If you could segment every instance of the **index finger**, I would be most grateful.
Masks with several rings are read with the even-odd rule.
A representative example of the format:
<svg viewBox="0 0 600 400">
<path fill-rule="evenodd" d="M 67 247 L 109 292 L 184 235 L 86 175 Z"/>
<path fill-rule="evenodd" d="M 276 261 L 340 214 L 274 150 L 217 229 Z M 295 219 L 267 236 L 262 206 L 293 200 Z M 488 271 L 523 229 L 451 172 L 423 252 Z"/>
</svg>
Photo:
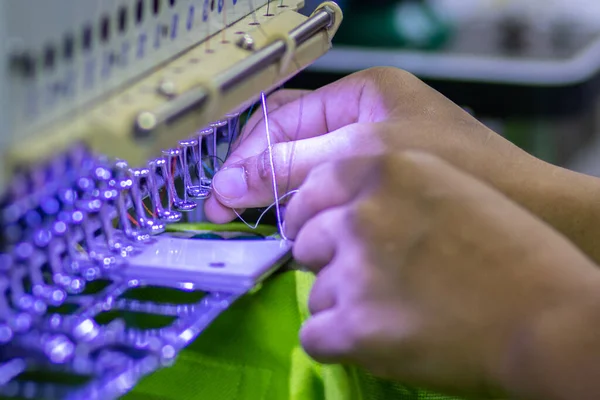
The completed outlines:
<svg viewBox="0 0 600 400">
<path fill-rule="evenodd" d="M 285 95 L 289 101 L 274 109 L 269 110 L 270 135 L 273 143 L 302 140 L 325 134 L 356 123 L 382 122 L 399 109 L 399 103 L 414 104 L 419 97 L 407 90 L 406 75 L 399 70 L 388 68 L 379 68 L 359 72 L 312 92 L 305 92 L 295 98 L 289 94 Z M 261 153 L 267 148 L 266 129 L 262 113 L 256 113 L 241 137 L 234 145 L 229 160 L 225 161 L 226 166 Z"/>
<path fill-rule="evenodd" d="M 369 179 L 372 170 L 371 165 L 375 158 L 371 154 L 362 156 L 342 158 L 319 166 L 312 170 L 296 194 L 290 201 L 286 209 L 285 226 L 285 233 L 287 237 L 293 240 L 308 221 L 317 215 L 329 209 L 340 207 L 355 201 Z"/>
</svg>

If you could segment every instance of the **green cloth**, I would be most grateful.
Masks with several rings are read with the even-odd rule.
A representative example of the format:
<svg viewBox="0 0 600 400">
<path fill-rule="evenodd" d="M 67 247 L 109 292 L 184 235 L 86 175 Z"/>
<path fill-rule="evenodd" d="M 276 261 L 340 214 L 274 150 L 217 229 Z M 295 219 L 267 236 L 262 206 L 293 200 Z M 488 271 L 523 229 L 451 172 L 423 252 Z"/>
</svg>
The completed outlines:
<svg viewBox="0 0 600 400">
<path fill-rule="evenodd" d="M 182 352 L 173 366 L 159 371 L 143 380 L 125 399 L 136 400 L 323 400 L 453 400 L 457 398 L 436 395 L 420 390 L 376 379 L 358 369 L 339 366 L 321 366 L 310 359 L 302 350 L 298 338 L 298 333 L 302 324 L 309 316 L 307 304 L 314 278 L 311 274 L 297 271 L 285 271 L 272 277 L 257 290 L 243 297 L 217 319 L 198 339 Z M 276 234 L 276 229 L 263 226 L 254 231 L 240 224 L 215 225 L 207 224 L 180 224 L 169 226 L 170 234 L 196 234 L 210 232 L 215 234 L 255 233 L 266 236 Z M 134 289 L 123 296 L 141 301 L 151 300 L 177 304 L 198 302 L 203 294 L 176 291 L 152 287 Z M 117 316 L 124 318 L 128 323 L 141 329 L 157 328 L 166 323 L 165 317 L 134 313 L 123 315 L 116 310 L 97 317 L 98 323 L 107 323 Z M 61 377 L 58 382 L 71 382 Z"/>
<path fill-rule="evenodd" d="M 321 366 L 311 360 L 301 349 L 298 338 L 298 332 L 303 321 L 308 317 L 307 300 L 313 280 L 312 274 L 294 271 L 289 271 L 273 276 L 260 290 L 244 297 L 217 319 L 196 341 L 181 354 L 174 366 L 160 371 L 146 378 L 125 398 L 131 400 L 152 399 L 286 400 L 449 400 L 453 397 L 435 395 L 424 391 L 376 379 L 357 369 L 339 366 Z"/>
</svg>

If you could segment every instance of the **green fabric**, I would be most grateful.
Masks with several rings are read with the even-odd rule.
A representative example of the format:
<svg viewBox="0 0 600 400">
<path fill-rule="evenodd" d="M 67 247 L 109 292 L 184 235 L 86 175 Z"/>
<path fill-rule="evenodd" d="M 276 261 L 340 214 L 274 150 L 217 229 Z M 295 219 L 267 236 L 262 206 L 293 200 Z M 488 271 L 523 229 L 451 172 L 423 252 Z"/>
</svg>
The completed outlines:
<svg viewBox="0 0 600 400">
<path fill-rule="evenodd" d="M 456 398 L 434 395 L 427 392 L 376 379 L 358 369 L 339 366 L 321 366 L 310 359 L 302 350 L 298 338 L 298 333 L 303 322 L 309 317 L 308 298 L 314 279 L 311 274 L 295 271 L 288 271 L 275 275 L 259 288 L 241 299 L 222 315 L 193 343 L 179 356 L 174 366 L 159 371 L 143 380 L 125 399 L 136 400 L 310 400 L 452 400 Z M 203 293 L 192 293 L 151 287 L 131 289 L 124 297 L 139 300 L 151 300 L 177 304 L 197 303 L 202 297 Z M 169 227 L 172 234 L 225 233 L 257 233 L 267 236 L 276 235 L 276 229 L 268 227 L 252 230 L 240 224 L 219 225 L 203 224 L 180 224 Z M 168 318 L 138 313 L 125 313 L 110 311 L 97 317 L 99 324 L 108 323 L 116 317 L 125 319 L 128 325 L 143 329 L 159 328 L 170 323 Z M 66 383 L 65 378 L 50 379 Z M 97 282 L 98 289 L 107 283 Z"/>
<path fill-rule="evenodd" d="M 197 399 L 246 400 L 449 400 L 453 397 L 435 395 L 424 391 L 376 379 L 357 369 L 338 366 L 321 366 L 314 362 L 302 351 L 298 339 L 298 332 L 302 323 L 308 316 L 307 301 L 313 279 L 308 273 L 289 271 L 275 276 L 258 291 L 243 298 L 214 322 L 192 345 L 183 352 L 173 367 L 158 372 L 142 381 L 125 399 Z"/>
<path fill-rule="evenodd" d="M 258 234 L 267 237 L 277 236 L 277 228 L 267 225 L 260 225 L 253 229 L 240 222 L 235 222 L 233 223 L 225 224 L 221 225 L 208 223 L 182 223 L 167 225 L 167 232 L 178 232 L 201 231 L 216 233 L 223 232 L 234 232 L 254 234 Z"/>
</svg>

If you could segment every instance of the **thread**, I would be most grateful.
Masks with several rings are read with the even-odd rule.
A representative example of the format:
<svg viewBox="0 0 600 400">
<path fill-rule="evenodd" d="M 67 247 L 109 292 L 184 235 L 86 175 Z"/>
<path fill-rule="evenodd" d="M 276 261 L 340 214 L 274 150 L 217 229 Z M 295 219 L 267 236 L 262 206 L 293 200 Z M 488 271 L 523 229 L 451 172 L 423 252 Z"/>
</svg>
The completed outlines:
<svg viewBox="0 0 600 400">
<path fill-rule="evenodd" d="M 269 160 L 275 201 L 266 208 L 259 216 L 255 224 L 253 225 L 244 220 L 237 210 L 233 208 L 233 211 L 239 220 L 250 229 L 255 230 L 258 226 L 265 215 L 274 207 L 276 207 L 278 229 L 283 240 L 289 240 L 285 235 L 281 210 L 280 202 L 286 198 L 298 192 L 298 190 L 289 190 L 291 182 L 288 180 L 285 189 L 286 193 L 280 197 L 278 195 L 276 176 L 274 165 L 271 135 L 269 124 L 268 109 L 266 101 L 266 94 L 262 91 L 260 103 L 263 105 L 263 117 L 265 121 L 266 135 L 269 154 Z M 298 136 L 301 130 L 301 126 L 304 103 L 303 96 L 299 100 L 299 122 L 295 133 L 291 139 L 292 144 L 290 151 L 293 154 Z M 237 138 L 237 146 L 234 146 L 236 141 L 230 142 L 226 158 L 228 158 L 232 148 L 239 147 L 244 140 L 246 135 L 242 134 Z M 247 126 L 254 109 L 259 103 L 255 103 L 250 108 L 247 113 L 244 125 L 248 135 L 250 132 Z M 301 68 L 294 55 L 290 60 L 297 68 Z M 292 161 L 288 166 L 288 177 L 291 177 Z M 282 84 L 278 89 L 280 90 L 284 88 Z M 293 158 L 289 157 L 290 161 Z"/>
<path fill-rule="evenodd" d="M 234 212 L 241 222 L 249 228 L 253 230 L 257 229 L 262 219 L 267 213 L 271 209 L 277 204 L 274 202 L 266 208 L 259 216 L 255 224 L 253 225 L 244 220 L 237 210 L 233 209 Z M 282 201 L 286 198 L 294 194 L 298 193 L 298 190 L 294 190 L 289 192 L 278 198 L 278 202 Z M 280 234 L 284 240 L 289 240 L 285 236 L 282 229 L 282 231 Z"/>
<path fill-rule="evenodd" d="M 283 230 L 283 219 L 282 219 L 278 193 L 276 176 L 273 149 L 269 125 L 268 112 L 268 108 L 266 100 L 266 96 L 263 91 L 261 94 L 261 99 L 263 111 L 268 149 L 269 157 L 269 162 L 270 166 L 273 190 L 275 201 L 275 206 L 278 226 L 281 236 L 284 240 L 288 240 L 287 239 Z"/>
<path fill-rule="evenodd" d="M 266 95 L 263 91 L 261 94 L 261 102 L 265 127 L 265 132 L 267 140 L 267 148 L 269 155 L 269 160 L 274 198 L 274 202 L 265 209 L 259 216 L 255 224 L 253 225 L 244 220 L 237 210 L 233 209 L 234 212 L 241 222 L 254 231 L 257 228 L 261 221 L 268 211 L 275 207 L 276 211 L 277 225 L 280 236 L 287 241 L 283 227 L 283 220 L 280 202 L 286 198 L 298 192 L 298 190 L 289 191 L 280 197 L 278 193 L 277 177 L 275 167 L 272 141 L 269 123 L 268 108 L 266 100 Z M 289 189 L 289 181 L 287 186 Z"/>
</svg>

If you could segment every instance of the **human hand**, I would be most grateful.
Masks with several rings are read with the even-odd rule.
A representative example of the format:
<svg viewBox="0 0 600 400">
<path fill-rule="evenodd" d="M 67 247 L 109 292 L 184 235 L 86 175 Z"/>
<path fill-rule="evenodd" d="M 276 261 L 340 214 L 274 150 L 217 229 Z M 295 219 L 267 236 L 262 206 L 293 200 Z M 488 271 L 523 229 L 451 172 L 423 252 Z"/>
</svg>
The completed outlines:
<svg viewBox="0 0 600 400">
<path fill-rule="evenodd" d="M 498 187 L 510 195 L 523 189 L 523 178 L 531 176 L 530 169 L 537 168 L 537 161 L 486 127 L 446 98 L 407 72 L 392 68 L 376 68 L 357 73 L 314 92 L 298 91 L 281 91 L 269 97 L 269 118 L 273 145 L 275 171 L 280 196 L 298 187 L 312 168 L 327 161 L 360 155 L 374 155 L 406 149 L 420 149 L 439 155 Z M 213 180 L 214 196 L 205 203 L 206 217 L 217 223 L 227 222 L 236 217 L 231 208 L 241 209 L 267 206 L 273 203 L 274 196 L 265 129 L 262 113 L 258 112 L 252 117 L 225 164 Z"/>
<path fill-rule="evenodd" d="M 289 204 L 286 215 L 286 234 L 294 240 L 294 257 L 318 275 L 308 304 L 313 317 L 306 322 L 301 333 L 302 344 L 308 353 L 320 362 L 357 364 L 382 377 L 438 390 L 482 397 L 518 395 L 513 373 L 519 350 L 538 316 L 597 294 L 598 276 L 595 267 L 564 238 L 496 191 L 438 158 L 420 153 L 402 154 L 340 160 L 314 169 Z"/>
</svg>

